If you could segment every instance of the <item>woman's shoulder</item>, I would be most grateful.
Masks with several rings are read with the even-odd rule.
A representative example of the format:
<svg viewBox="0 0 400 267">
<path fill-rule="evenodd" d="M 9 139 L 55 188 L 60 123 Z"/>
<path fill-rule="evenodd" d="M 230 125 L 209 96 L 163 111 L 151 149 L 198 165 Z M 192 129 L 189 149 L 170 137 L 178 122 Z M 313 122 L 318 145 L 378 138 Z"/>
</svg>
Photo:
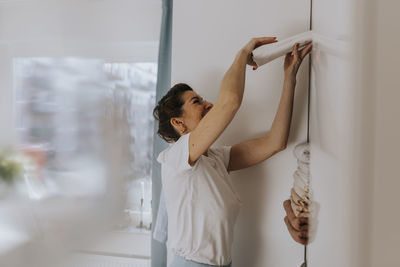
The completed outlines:
<svg viewBox="0 0 400 267">
<path fill-rule="evenodd" d="M 188 150 L 188 141 L 190 133 L 183 135 L 176 141 L 172 143 L 169 143 L 168 147 L 159 153 L 159 158 L 165 156 L 169 154 L 173 154 L 185 152 L 185 150 Z"/>
<path fill-rule="evenodd" d="M 189 134 L 185 134 L 179 138 L 176 142 L 170 144 L 169 147 L 160 152 L 157 159 L 158 163 L 164 164 L 173 168 L 177 171 L 187 170 L 193 167 L 188 163 L 189 155 L 189 147 L 188 142 Z"/>
</svg>

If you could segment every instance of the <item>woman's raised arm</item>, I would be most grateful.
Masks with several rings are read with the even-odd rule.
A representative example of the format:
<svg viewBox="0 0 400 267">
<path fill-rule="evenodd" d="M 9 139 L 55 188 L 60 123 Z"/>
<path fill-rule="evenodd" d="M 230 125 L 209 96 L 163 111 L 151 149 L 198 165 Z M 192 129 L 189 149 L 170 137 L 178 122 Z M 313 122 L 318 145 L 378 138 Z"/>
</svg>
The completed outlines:
<svg viewBox="0 0 400 267">
<path fill-rule="evenodd" d="M 243 47 L 237 54 L 232 65 L 225 74 L 222 80 L 217 100 L 214 106 L 202 119 L 197 126 L 192 132 L 189 139 L 189 164 L 193 164 L 201 155 L 205 153 L 208 149 L 222 133 L 232 120 L 240 106 L 242 101 L 244 90 L 246 67 L 246 63 L 256 68 L 255 64 L 252 60 L 251 54 L 254 49 L 265 44 L 276 42 L 276 37 L 262 37 L 260 38 L 254 38 Z"/>
<path fill-rule="evenodd" d="M 307 46 L 300 50 L 298 50 L 298 44 L 294 45 L 293 50 L 293 56 L 289 52 L 285 58 L 284 68 L 285 78 L 280 103 L 270 130 L 264 137 L 249 140 L 232 146 L 230 154 L 230 160 L 228 168 L 228 171 L 233 171 L 249 167 L 259 163 L 267 159 L 280 151 L 284 150 L 286 147 L 289 135 L 291 123 L 297 72 L 303 59 L 312 49 L 312 43 L 310 42 Z"/>
</svg>

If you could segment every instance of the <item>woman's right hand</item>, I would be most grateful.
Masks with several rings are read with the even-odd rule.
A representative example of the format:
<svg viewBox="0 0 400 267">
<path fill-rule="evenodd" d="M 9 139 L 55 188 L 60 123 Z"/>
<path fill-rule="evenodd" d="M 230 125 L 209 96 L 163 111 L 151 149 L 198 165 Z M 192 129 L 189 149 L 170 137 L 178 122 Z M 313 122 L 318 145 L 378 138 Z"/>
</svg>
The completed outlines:
<svg viewBox="0 0 400 267">
<path fill-rule="evenodd" d="M 272 43 L 277 42 L 276 37 L 261 37 L 257 38 L 253 38 L 241 49 L 246 53 L 247 57 L 247 64 L 253 67 L 253 70 L 256 70 L 258 68 L 257 64 L 253 61 L 252 56 L 252 51 L 258 47 L 262 46 L 263 45 Z"/>
</svg>

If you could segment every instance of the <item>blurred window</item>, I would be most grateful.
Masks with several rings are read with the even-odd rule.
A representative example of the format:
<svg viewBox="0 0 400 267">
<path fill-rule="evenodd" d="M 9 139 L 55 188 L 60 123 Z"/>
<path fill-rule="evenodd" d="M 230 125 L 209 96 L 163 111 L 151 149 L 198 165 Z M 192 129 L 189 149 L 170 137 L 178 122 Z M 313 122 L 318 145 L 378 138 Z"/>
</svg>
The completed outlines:
<svg viewBox="0 0 400 267">
<path fill-rule="evenodd" d="M 55 183 L 54 177 L 66 177 L 60 173 L 65 173 L 78 163 L 82 165 L 82 157 L 94 158 L 101 152 L 96 145 L 98 130 L 93 123 L 93 119 L 99 112 L 97 98 L 99 94 L 111 95 L 115 101 L 122 106 L 130 126 L 130 141 L 129 146 L 132 159 L 127 175 L 129 179 L 126 189 L 127 199 L 124 219 L 117 227 L 124 231 L 150 233 L 152 222 L 151 202 L 152 194 L 151 174 L 154 120 L 152 114 L 155 101 L 157 70 L 157 63 L 150 62 L 142 63 L 106 63 L 102 60 L 74 58 L 15 58 L 14 67 L 16 130 L 20 147 L 35 160 L 38 166 L 35 176 L 30 178 L 28 194 L 32 198 L 41 198 L 51 194 L 60 194 L 69 190 L 63 187 L 64 183 Z M 80 189 L 82 194 L 91 193 L 85 190 L 102 191 L 107 184 L 92 180 L 87 182 L 87 186 Z"/>
</svg>

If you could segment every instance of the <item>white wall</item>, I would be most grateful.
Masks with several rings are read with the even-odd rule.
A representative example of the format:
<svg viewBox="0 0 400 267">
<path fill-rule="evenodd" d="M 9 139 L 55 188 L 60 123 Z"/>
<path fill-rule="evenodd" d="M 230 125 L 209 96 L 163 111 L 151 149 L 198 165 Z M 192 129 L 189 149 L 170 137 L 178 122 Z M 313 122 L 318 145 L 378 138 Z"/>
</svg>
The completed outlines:
<svg viewBox="0 0 400 267">
<path fill-rule="evenodd" d="M 396 0 L 380 1 L 314 1 L 314 24 L 316 32 L 330 38 L 337 44 L 346 43 L 350 45 L 346 50 L 350 53 L 343 57 L 337 51 L 343 51 L 339 45 L 335 55 L 329 52 L 313 53 L 313 76 L 311 102 L 311 155 L 313 182 L 317 200 L 321 205 L 317 238 L 310 248 L 310 266 L 400 266 L 400 232 L 398 228 L 400 221 L 397 197 L 400 184 L 398 172 L 400 141 L 399 107 L 400 89 L 398 65 L 400 57 L 397 51 L 400 46 L 400 18 L 397 11 L 400 7 L 400 3 Z"/>
<path fill-rule="evenodd" d="M 375 11 L 376 23 L 374 38 L 376 49 L 372 55 L 375 55 L 375 66 L 371 66 L 375 72 L 375 99 L 376 113 L 375 144 L 373 194 L 373 210 L 370 217 L 372 224 L 371 253 L 373 266 L 400 266 L 400 232 L 399 228 L 400 222 L 400 216 L 398 202 L 400 183 L 399 175 L 400 127 L 400 107 L 399 103 L 400 97 L 400 83 L 399 79 L 400 73 L 399 69 L 400 55 L 399 51 L 400 45 L 400 18 L 398 12 L 400 8 L 400 2 L 395 0 L 377 1 L 370 4 L 370 8 Z"/>
<path fill-rule="evenodd" d="M 354 60 L 353 56 L 354 36 L 354 10 L 351 1 L 333 1 L 323 0 L 313 2 L 313 31 L 323 37 L 317 41 L 312 57 L 312 76 L 310 102 L 310 120 L 311 170 L 315 201 L 319 203 L 320 209 L 317 220 L 312 223 L 317 227 L 316 239 L 309 247 L 309 266 L 358 266 L 358 229 L 356 225 L 359 217 L 359 212 L 357 208 L 358 198 L 359 174 L 357 173 L 358 145 L 356 136 L 358 123 L 356 111 L 359 107 L 357 100 L 357 92 L 354 86 Z"/>
<path fill-rule="evenodd" d="M 309 0 L 257 1 L 216 1 L 174 0 L 174 6 L 172 68 L 172 83 L 187 82 L 201 95 L 206 99 L 215 102 L 222 77 L 232 62 L 237 51 L 249 41 L 251 37 L 264 36 L 276 36 L 281 39 L 309 30 Z M 263 163 L 248 169 L 230 173 L 244 202 L 235 233 L 235 240 L 233 260 L 235 266 L 300 266 L 302 261 L 303 247 L 291 240 L 283 221 L 284 213 L 282 202 L 288 198 L 293 181 L 292 175 L 298 165 L 292 151 L 297 143 L 306 141 L 307 123 L 308 59 L 305 59 L 298 75 L 298 80 L 296 90 L 291 132 L 287 149 Z M 265 134 L 270 129 L 279 101 L 283 84 L 283 57 L 253 72 L 249 67 L 247 74 L 246 87 L 242 105 L 235 118 L 216 143 L 230 145 Z"/>
</svg>

